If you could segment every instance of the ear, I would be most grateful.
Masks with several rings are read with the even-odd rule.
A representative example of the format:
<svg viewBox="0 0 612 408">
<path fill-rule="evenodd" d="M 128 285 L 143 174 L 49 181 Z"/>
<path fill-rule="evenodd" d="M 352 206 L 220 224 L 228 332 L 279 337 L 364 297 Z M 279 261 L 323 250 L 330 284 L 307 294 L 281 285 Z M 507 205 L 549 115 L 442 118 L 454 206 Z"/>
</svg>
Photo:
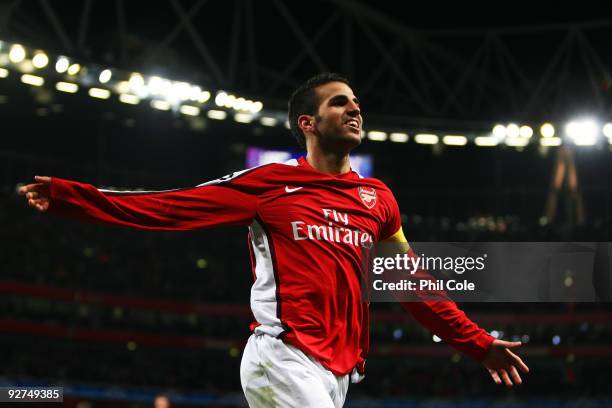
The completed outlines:
<svg viewBox="0 0 612 408">
<path fill-rule="evenodd" d="M 314 130 L 314 117 L 309 115 L 300 115 L 298 118 L 298 125 L 300 129 L 304 132 L 313 132 Z"/>
</svg>

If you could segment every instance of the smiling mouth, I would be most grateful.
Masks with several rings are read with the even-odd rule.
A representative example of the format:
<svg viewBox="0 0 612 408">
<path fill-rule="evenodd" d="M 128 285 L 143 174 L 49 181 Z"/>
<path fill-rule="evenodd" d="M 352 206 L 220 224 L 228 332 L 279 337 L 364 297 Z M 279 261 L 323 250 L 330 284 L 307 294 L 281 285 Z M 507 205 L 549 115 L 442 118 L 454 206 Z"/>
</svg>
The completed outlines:
<svg viewBox="0 0 612 408">
<path fill-rule="evenodd" d="M 357 132 L 359 132 L 361 131 L 360 126 L 356 120 L 350 120 L 352 121 L 347 121 L 344 125 Z"/>
</svg>

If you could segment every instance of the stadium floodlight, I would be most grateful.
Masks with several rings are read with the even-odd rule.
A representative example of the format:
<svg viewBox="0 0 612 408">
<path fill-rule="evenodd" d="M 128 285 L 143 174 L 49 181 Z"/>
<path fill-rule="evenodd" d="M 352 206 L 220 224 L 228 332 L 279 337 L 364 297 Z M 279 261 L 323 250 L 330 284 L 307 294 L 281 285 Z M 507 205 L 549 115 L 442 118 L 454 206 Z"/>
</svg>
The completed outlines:
<svg viewBox="0 0 612 408">
<path fill-rule="evenodd" d="M 99 75 L 99 82 L 101 83 L 105 83 L 109 82 L 112 77 L 112 71 L 109 69 L 104 69 Z"/>
<path fill-rule="evenodd" d="M 498 124 L 493 127 L 492 134 L 499 140 L 503 139 L 506 135 L 507 134 L 507 130 L 506 126 L 499 124 Z"/>
<path fill-rule="evenodd" d="M 35 68 L 39 69 L 43 68 L 48 65 L 49 59 L 47 55 L 43 52 L 37 52 L 32 59 L 32 64 Z"/>
<path fill-rule="evenodd" d="M 59 91 L 69 93 L 75 93 L 77 92 L 79 87 L 77 84 L 68 82 L 57 82 L 56 85 L 56 89 Z"/>
<path fill-rule="evenodd" d="M 131 87 L 128 81 L 120 81 L 116 84 L 115 88 L 116 92 L 120 93 L 121 94 L 126 94 L 130 92 L 131 88 Z"/>
<path fill-rule="evenodd" d="M 437 144 L 439 140 L 439 136 L 432 134 L 417 134 L 415 137 L 415 142 L 419 144 L 429 144 L 434 145 L 432 144 Z"/>
<path fill-rule="evenodd" d="M 147 82 L 147 89 L 151 95 L 167 95 L 171 92 L 172 86 L 171 81 L 157 76 L 151 76 Z M 139 86 L 136 82 L 137 88 Z M 139 81 L 136 78 L 135 81 Z"/>
<path fill-rule="evenodd" d="M 445 135 L 442 140 L 444 144 L 452 146 L 463 146 L 467 144 L 467 137 L 460 135 Z"/>
<path fill-rule="evenodd" d="M 192 85 L 191 87 L 190 85 L 189 96 L 189 100 L 194 101 L 198 101 L 199 98 L 201 94 L 202 90 L 199 86 Z"/>
<path fill-rule="evenodd" d="M 225 99 L 225 103 L 223 106 L 229 109 L 229 108 L 233 108 L 237 98 L 236 97 L 235 95 L 231 94 L 229 94 Z"/>
<path fill-rule="evenodd" d="M 174 82 L 171 87 L 169 92 L 166 96 L 167 100 L 171 102 L 175 102 L 188 100 L 190 98 L 191 88 L 191 84 L 184 82 Z"/>
<path fill-rule="evenodd" d="M 0 78 L 4 78 L 8 77 L 9 71 L 7 69 L 1 68 L 0 69 Z"/>
<path fill-rule="evenodd" d="M 498 137 L 492 136 L 479 136 L 474 139 L 474 143 L 478 146 L 484 147 L 488 147 L 495 146 L 499 144 L 499 140 Z"/>
<path fill-rule="evenodd" d="M 509 138 L 516 138 L 518 137 L 520 133 L 520 129 L 519 126 L 513 123 L 510 124 L 506 126 L 506 136 Z"/>
<path fill-rule="evenodd" d="M 555 129 L 553 125 L 549 123 L 544 123 L 540 128 L 540 132 L 542 136 L 546 138 L 549 137 L 554 137 L 555 133 Z"/>
<path fill-rule="evenodd" d="M 368 139 L 375 141 L 383 141 L 387 140 L 387 133 L 382 131 L 375 130 L 367 131 L 367 135 Z"/>
<path fill-rule="evenodd" d="M 517 136 L 513 137 L 508 136 L 504 141 L 504 142 L 507 146 L 518 147 L 522 147 L 526 146 L 529 142 L 529 139 L 523 138 Z"/>
<path fill-rule="evenodd" d="M 228 94 L 222 91 L 218 92 L 215 98 L 215 104 L 220 107 L 225 106 L 227 98 L 228 98 Z"/>
<path fill-rule="evenodd" d="M 75 75 L 81 70 L 81 68 L 80 64 L 76 63 L 74 63 L 69 66 L 67 70 L 68 75 L 74 76 Z"/>
<path fill-rule="evenodd" d="M 394 132 L 389 135 L 390 141 L 398 143 L 404 143 L 408 142 L 409 138 L 408 134 L 407 133 L 399 132 Z"/>
<path fill-rule="evenodd" d="M 120 94 L 119 98 L 120 102 L 128 104 L 135 105 L 139 103 L 140 101 L 140 97 L 139 99 L 136 95 L 125 93 L 121 94 Z"/>
<path fill-rule="evenodd" d="M 247 102 L 244 97 L 241 97 L 237 98 L 234 104 L 234 109 L 239 111 L 246 110 Z"/>
<path fill-rule="evenodd" d="M 249 123 L 252 121 L 253 117 L 251 114 L 245 113 L 236 113 L 234 116 L 234 120 L 239 123 Z"/>
<path fill-rule="evenodd" d="M 223 120 L 227 117 L 227 113 L 225 111 L 219 110 L 210 110 L 207 112 L 207 116 L 211 119 L 218 120 Z"/>
<path fill-rule="evenodd" d="M 524 125 L 519 128 L 519 135 L 524 138 L 531 138 L 533 135 L 533 130 L 530 126 Z"/>
<path fill-rule="evenodd" d="M 59 73 L 63 73 L 67 71 L 70 65 L 70 61 L 66 57 L 60 56 L 57 60 L 55 66 L 56 71 Z"/>
<path fill-rule="evenodd" d="M 607 123 L 603 126 L 602 130 L 603 134 L 608 138 L 612 138 L 612 123 Z"/>
<path fill-rule="evenodd" d="M 210 98 L 211 97 L 211 93 L 208 91 L 202 91 L 198 99 L 198 102 L 203 103 L 207 102 Z"/>
<path fill-rule="evenodd" d="M 558 137 L 544 137 L 540 139 L 540 145 L 546 147 L 556 146 L 560 146 L 562 143 L 562 139 Z"/>
<path fill-rule="evenodd" d="M 198 116 L 200 112 L 200 108 L 196 107 L 197 106 L 186 105 L 182 105 L 179 110 L 182 114 L 190 116 Z"/>
<path fill-rule="evenodd" d="M 26 52 L 23 46 L 19 44 L 14 44 L 10 49 L 8 56 L 9 56 L 9 60 L 13 63 L 18 63 L 24 60 L 26 56 Z"/>
<path fill-rule="evenodd" d="M 259 101 L 257 101 L 252 104 L 251 112 L 256 113 L 260 112 L 263 108 L 263 103 Z"/>
<path fill-rule="evenodd" d="M 110 98 L 111 94 L 110 90 L 99 88 L 90 88 L 88 92 L 89 95 L 94 98 L 101 99 L 106 99 Z"/>
<path fill-rule="evenodd" d="M 272 127 L 277 125 L 278 121 L 276 118 L 271 117 L 267 117 L 263 116 L 265 117 L 261 117 L 260 122 L 263 126 Z"/>
<path fill-rule="evenodd" d="M 44 84 L 44 80 L 42 77 L 29 74 L 25 74 L 21 76 L 21 81 L 26 84 L 34 86 L 41 86 Z"/>
<path fill-rule="evenodd" d="M 151 106 L 155 109 L 165 111 L 167 111 L 171 109 L 171 105 L 168 101 L 162 100 L 156 99 L 158 100 L 152 100 L 151 102 Z"/>
<path fill-rule="evenodd" d="M 599 131 L 599 127 L 595 121 L 591 119 L 586 119 L 582 120 L 571 121 L 565 126 L 566 135 L 573 140 L 574 144 L 578 146 L 591 146 L 596 144 L 597 138 Z"/>
</svg>

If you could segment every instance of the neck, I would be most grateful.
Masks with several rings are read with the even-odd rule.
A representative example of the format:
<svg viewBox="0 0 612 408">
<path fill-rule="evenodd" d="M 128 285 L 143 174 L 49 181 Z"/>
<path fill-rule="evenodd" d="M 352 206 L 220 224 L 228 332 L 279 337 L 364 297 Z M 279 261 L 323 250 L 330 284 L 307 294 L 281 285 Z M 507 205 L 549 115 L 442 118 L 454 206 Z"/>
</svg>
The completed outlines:
<svg viewBox="0 0 612 408">
<path fill-rule="evenodd" d="M 346 173 L 350 171 L 349 157 L 348 153 L 328 152 L 316 149 L 309 149 L 306 158 L 307 162 L 316 170 L 323 173 L 335 175 Z"/>
</svg>

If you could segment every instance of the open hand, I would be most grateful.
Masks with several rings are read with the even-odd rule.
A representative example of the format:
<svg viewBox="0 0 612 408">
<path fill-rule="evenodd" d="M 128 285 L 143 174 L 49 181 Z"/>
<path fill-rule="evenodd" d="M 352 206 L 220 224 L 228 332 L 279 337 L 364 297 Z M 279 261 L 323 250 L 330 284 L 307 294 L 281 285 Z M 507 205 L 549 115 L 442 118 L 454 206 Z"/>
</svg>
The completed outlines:
<svg viewBox="0 0 612 408">
<path fill-rule="evenodd" d="M 46 176 L 35 176 L 35 180 L 37 183 L 25 185 L 19 189 L 19 194 L 25 196 L 28 201 L 29 206 L 41 212 L 44 212 L 48 210 L 50 202 L 50 190 L 51 178 Z"/>
<path fill-rule="evenodd" d="M 519 356 L 515 354 L 512 350 L 516 350 L 523 344 L 520 342 L 510 342 L 497 339 L 493 341 L 487 356 L 482 363 L 488 371 L 496 384 L 501 384 L 503 382 L 506 386 L 511 387 L 515 384 L 520 385 L 522 380 L 519 374 L 519 370 L 523 373 L 528 373 L 529 369 Z"/>
</svg>

